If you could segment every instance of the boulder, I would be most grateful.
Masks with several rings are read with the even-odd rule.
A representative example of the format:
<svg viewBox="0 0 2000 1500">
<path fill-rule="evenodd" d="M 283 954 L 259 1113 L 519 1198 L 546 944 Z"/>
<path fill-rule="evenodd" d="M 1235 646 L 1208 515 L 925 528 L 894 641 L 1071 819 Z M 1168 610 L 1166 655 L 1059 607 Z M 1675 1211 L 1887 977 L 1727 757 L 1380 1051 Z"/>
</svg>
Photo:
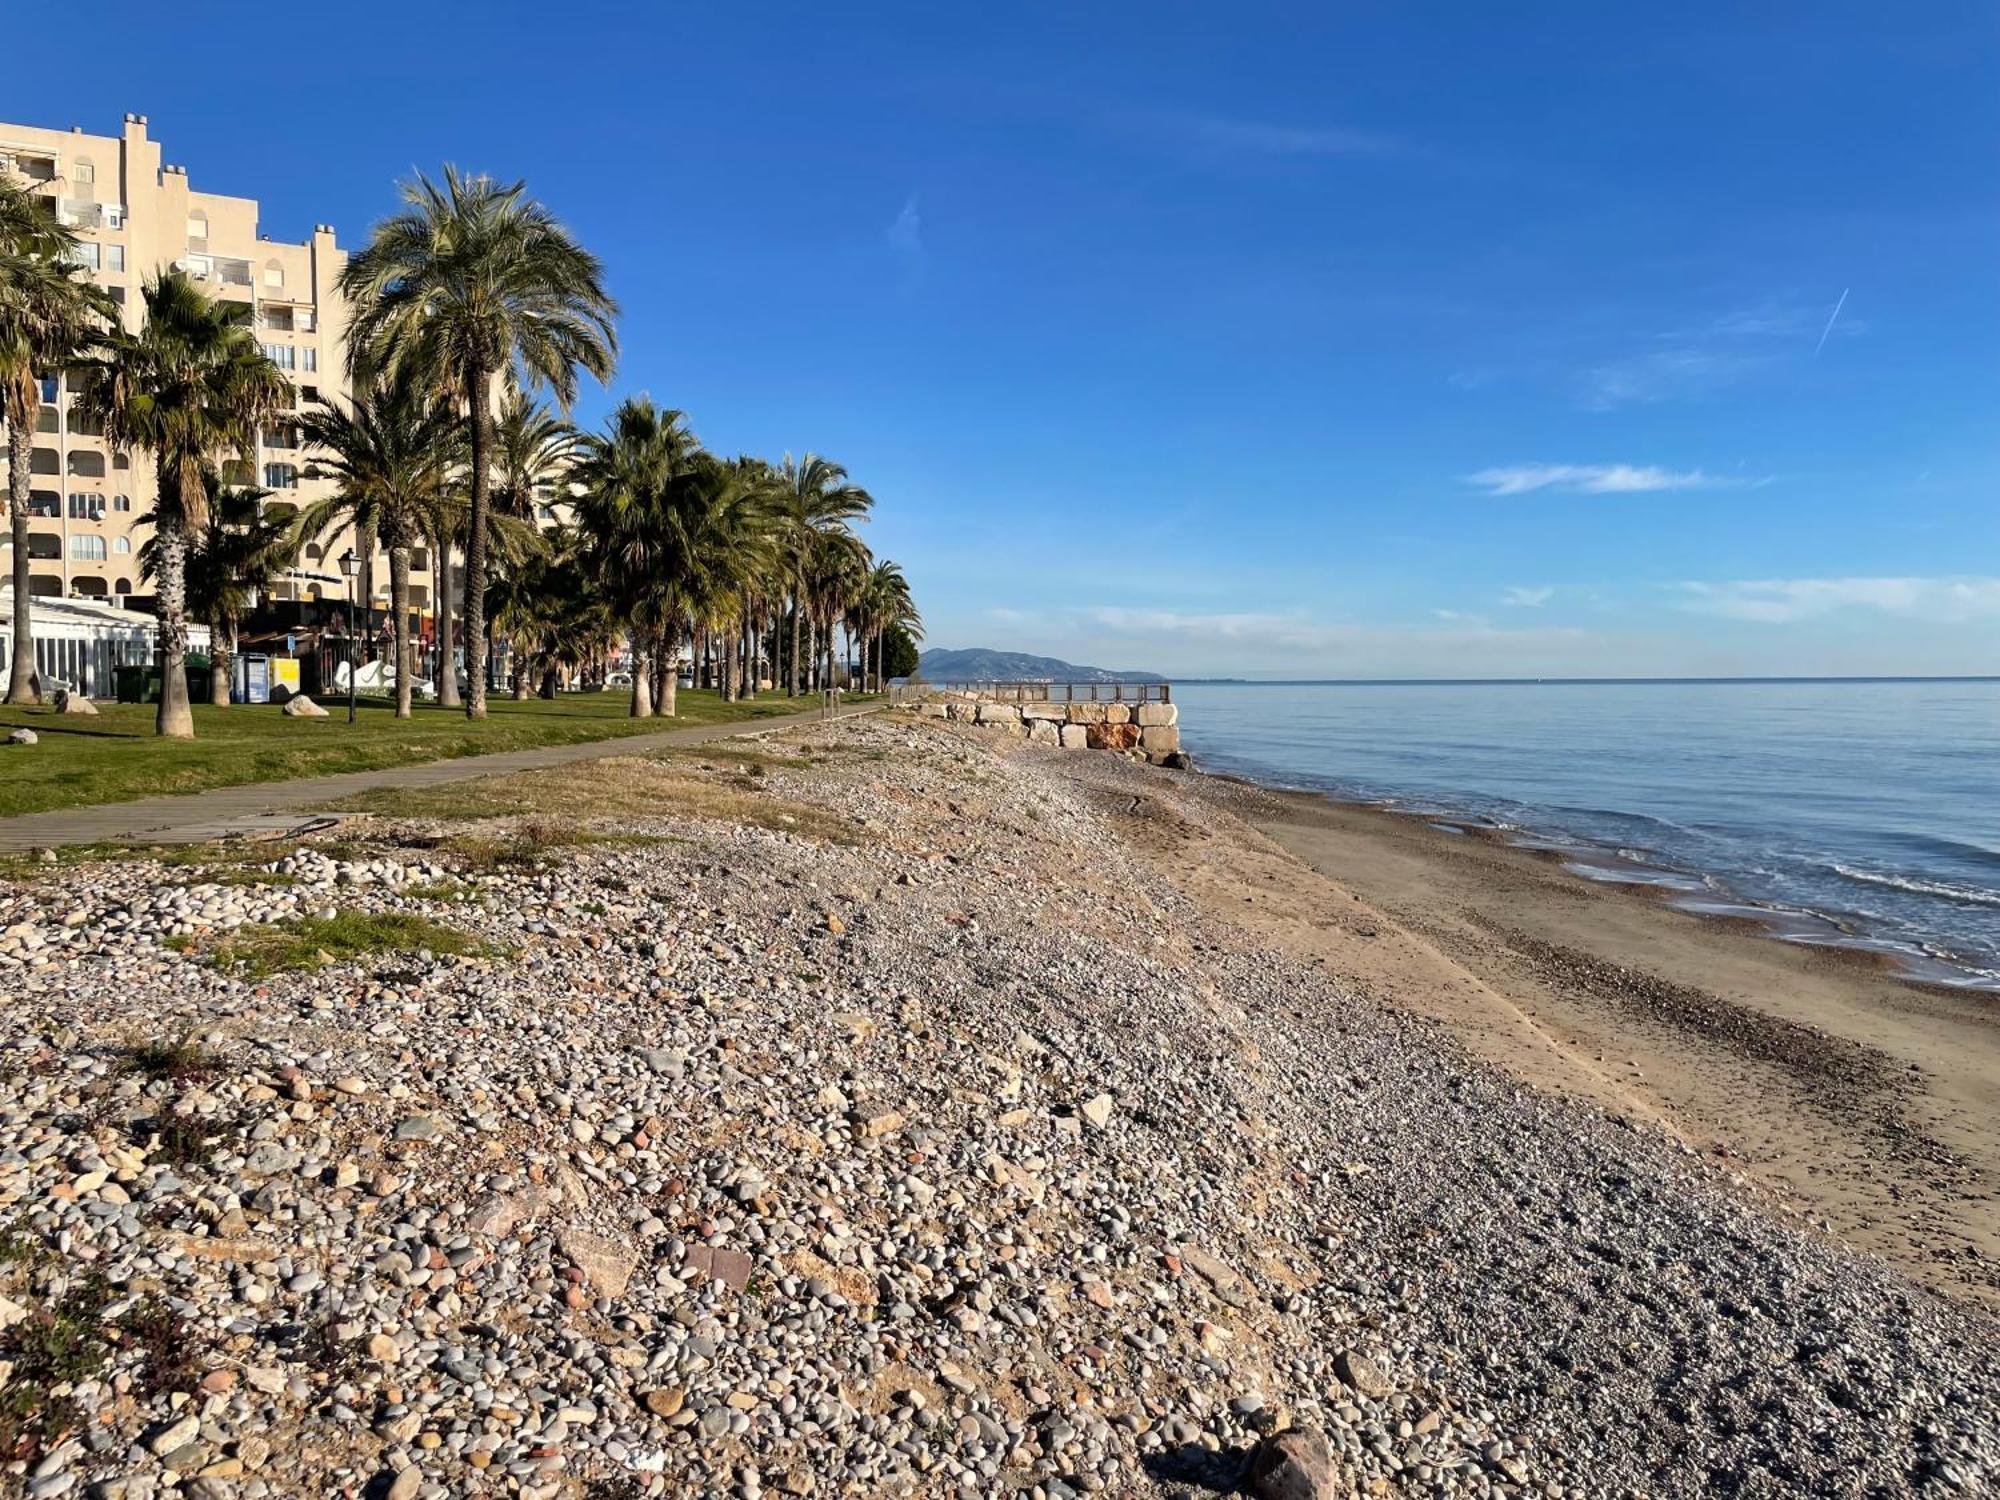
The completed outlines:
<svg viewBox="0 0 2000 1500">
<path fill-rule="evenodd" d="M 1020 706 L 1010 703 L 982 702 L 977 705 L 977 722 L 981 724 L 1016 724 L 1021 721 L 1022 715 Z"/>
<path fill-rule="evenodd" d="M 1104 711 L 1103 722 L 1111 724 L 1125 724 L 1131 722 L 1132 707 L 1120 702 L 1103 705 Z"/>
<path fill-rule="evenodd" d="M 946 704 L 947 714 L 952 721 L 970 721 L 975 719 L 978 705 L 965 701 L 953 701 Z"/>
<path fill-rule="evenodd" d="M 1349 1350 L 1338 1355 L 1335 1362 L 1335 1373 L 1344 1384 L 1362 1396 L 1378 1400 L 1386 1398 L 1394 1392 L 1395 1386 L 1388 1373 L 1376 1359 L 1361 1351 Z"/>
<path fill-rule="evenodd" d="M 1133 708 L 1134 721 L 1142 726 L 1153 726 L 1164 727 L 1177 725 L 1177 705 L 1170 703 L 1141 703 Z"/>
<path fill-rule="evenodd" d="M 93 702 L 85 695 L 64 690 L 59 690 L 54 697 L 53 705 L 58 713 L 82 716 L 97 716 L 98 711 Z"/>
<path fill-rule="evenodd" d="M 1108 705 L 1094 702 L 1071 703 L 1067 707 L 1067 721 L 1072 724 L 1086 725 L 1105 722 Z"/>
<path fill-rule="evenodd" d="M 23 727 L 15 729 L 6 736 L 5 743 L 13 745 L 31 746 L 38 743 L 38 736 L 34 730 Z"/>
<path fill-rule="evenodd" d="M 1062 748 L 1082 750 L 1088 747 L 1088 726 L 1078 723 L 1069 723 L 1059 727 L 1059 741 Z"/>
<path fill-rule="evenodd" d="M 1309 1429 L 1290 1429 L 1263 1439 L 1252 1453 L 1245 1480 L 1247 1492 L 1260 1500 L 1340 1500 L 1355 1491 L 1337 1463 L 1323 1434 Z"/>
<path fill-rule="evenodd" d="M 1153 758 L 1181 750 L 1178 727 L 1168 726 L 1148 726 L 1140 730 L 1140 746 Z"/>
<path fill-rule="evenodd" d="M 1086 741 L 1090 748 L 1124 751 L 1136 748 L 1142 731 L 1135 725 L 1121 721 L 1085 726 Z"/>
<path fill-rule="evenodd" d="M 1061 744 L 1060 728 L 1055 721 L 1043 718 L 1028 721 L 1028 738 L 1033 742 L 1057 746 Z"/>
<path fill-rule="evenodd" d="M 1020 706 L 1020 714 L 1023 719 L 1029 721 L 1045 720 L 1057 723 L 1065 722 L 1068 714 L 1068 705 L 1057 702 L 1029 702 Z"/>
<path fill-rule="evenodd" d="M 939 701 L 927 701 L 917 705 L 917 710 L 921 716 L 934 719 L 943 719 L 948 717 L 949 704 Z"/>
<path fill-rule="evenodd" d="M 1186 771 L 1195 770 L 1195 762 L 1189 754 L 1181 749 L 1166 753 L 1157 763 L 1164 768 Z"/>
<path fill-rule="evenodd" d="M 615 1299 L 622 1296 L 636 1267 L 635 1259 L 617 1242 L 589 1231 L 568 1227 L 559 1232 L 558 1241 L 563 1253 L 582 1274 L 585 1281 L 602 1296 Z"/>
<path fill-rule="evenodd" d="M 282 713 L 289 717 L 328 717 L 327 710 L 319 706 L 308 696 L 303 693 L 296 693 L 289 697 L 282 706 Z"/>
</svg>

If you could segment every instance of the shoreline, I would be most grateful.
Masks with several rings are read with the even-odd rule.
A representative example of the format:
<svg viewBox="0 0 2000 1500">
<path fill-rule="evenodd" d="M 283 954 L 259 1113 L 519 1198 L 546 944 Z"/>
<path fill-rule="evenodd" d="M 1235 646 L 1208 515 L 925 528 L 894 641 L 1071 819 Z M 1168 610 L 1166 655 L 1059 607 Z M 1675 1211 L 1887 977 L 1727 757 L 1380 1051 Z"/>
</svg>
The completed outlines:
<svg viewBox="0 0 2000 1500">
<path fill-rule="evenodd" d="M 1684 868 L 1651 851 L 1635 852 L 1611 847 L 1561 828 L 1505 823 L 1476 812 L 1389 795 L 1373 797 L 1299 783 L 1238 768 L 1204 770 L 1204 774 L 1274 794 L 1308 796 L 1337 805 L 1419 821 L 1440 832 L 1490 841 L 1542 856 L 1589 883 L 1630 890 L 1709 921 L 1751 923 L 1770 941 L 1878 959 L 1908 985 L 2000 997 L 2000 975 L 1982 969 L 1970 958 L 1941 947 L 1933 949 L 1868 932 L 1853 915 L 1743 896 L 1719 873 Z"/>
<path fill-rule="evenodd" d="M 1262 935 L 1314 958 L 1384 1001 L 1442 1021 L 1473 1053 L 1531 1083 L 1664 1128 L 1728 1168 L 1771 1212 L 1868 1250 L 1936 1289 L 1991 1310 L 2000 1308 L 2000 1015 L 1983 988 L 1924 982 L 1877 950 L 1779 940 L 1756 914 L 1689 910 L 1656 885 L 1591 879 L 1565 851 L 1514 841 L 1501 829 L 1208 772 L 1195 796 L 1222 804 L 1270 844 L 1275 863 L 1252 857 L 1209 885 L 1205 899 Z"/>
</svg>

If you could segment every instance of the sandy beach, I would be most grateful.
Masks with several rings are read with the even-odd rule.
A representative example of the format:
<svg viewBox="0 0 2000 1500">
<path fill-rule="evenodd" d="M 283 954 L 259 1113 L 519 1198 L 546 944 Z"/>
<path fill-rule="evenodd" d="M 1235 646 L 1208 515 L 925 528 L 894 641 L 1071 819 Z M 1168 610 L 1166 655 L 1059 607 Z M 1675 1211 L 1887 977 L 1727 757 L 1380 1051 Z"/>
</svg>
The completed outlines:
<svg viewBox="0 0 2000 1500">
<path fill-rule="evenodd" d="M 1908 982 L 1872 955 L 1779 941 L 1760 923 L 1677 911 L 1649 887 L 1595 881 L 1564 871 L 1556 855 L 1506 844 L 1487 830 L 1210 777 L 1197 794 L 1238 816 L 1248 829 L 1215 832 L 1188 877 L 1215 908 L 1387 1002 L 1444 1021 L 1471 1050 L 1526 1080 L 1662 1126 L 1725 1163 L 1772 1208 L 1878 1255 L 1934 1288 L 2000 1307 L 2000 1001 L 1985 993 Z"/>
</svg>

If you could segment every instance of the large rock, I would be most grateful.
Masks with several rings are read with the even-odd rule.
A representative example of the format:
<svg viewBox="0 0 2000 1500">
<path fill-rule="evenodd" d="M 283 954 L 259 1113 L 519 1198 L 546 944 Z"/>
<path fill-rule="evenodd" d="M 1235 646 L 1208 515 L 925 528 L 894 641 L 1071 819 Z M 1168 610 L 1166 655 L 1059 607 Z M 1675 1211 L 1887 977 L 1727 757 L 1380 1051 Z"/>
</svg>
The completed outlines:
<svg viewBox="0 0 2000 1500">
<path fill-rule="evenodd" d="M 1080 702 L 1067 705 L 1067 721 L 1072 724 L 1093 724 L 1106 722 L 1108 705 L 1094 702 Z"/>
<path fill-rule="evenodd" d="M 1020 711 L 1022 719 L 1030 721 L 1046 720 L 1057 723 L 1063 722 L 1067 719 L 1068 705 L 1057 702 L 1031 702 L 1021 705 Z"/>
<path fill-rule="evenodd" d="M 1061 744 L 1060 726 L 1052 720 L 1039 718 L 1028 722 L 1028 738 L 1033 742 L 1057 746 Z"/>
<path fill-rule="evenodd" d="M 37 744 L 39 737 L 34 730 L 23 727 L 15 729 L 6 736 L 5 743 L 13 745 L 31 746 Z"/>
<path fill-rule="evenodd" d="M 1165 727 L 1177 724 L 1177 705 L 1170 703 L 1142 703 L 1134 707 L 1134 721 L 1142 726 L 1154 726 Z"/>
<path fill-rule="evenodd" d="M 1022 717 L 1020 706 L 1011 703 L 981 702 L 977 707 L 977 722 L 981 724 L 1018 724 Z"/>
<path fill-rule="evenodd" d="M 558 1238 L 561 1249 L 582 1274 L 591 1287 L 608 1299 L 622 1296 L 636 1267 L 635 1259 L 617 1242 L 592 1232 L 570 1227 L 562 1230 Z"/>
<path fill-rule="evenodd" d="M 978 705 L 968 701 L 951 701 L 946 705 L 948 717 L 953 721 L 970 721 L 976 718 Z"/>
<path fill-rule="evenodd" d="M 308 717 L 321 718 L 328 717 L 327 710 L 319 706 L 308 696 L 302 693 L 297 693 L 288 698 L 283 705 L 281 712 L 287 717 Z"/>
<path fill-rule="evenodd" d="M 949 705 L 940 701 L 927 701 L 917 705 L 917 710 L 922 717 L 937 719 L 946 719 L 949 715 Z"/>
<path fill-rule="evenodd" d="M 1147 726 L 1141 730 L 1140 745 L 1151 756 L 1162 756 L 1180 750 L 1180 736 L 1176 726 Z"/>
<path fill-rule="evenodd" d="M 1132 707 L 1122 702 L 1103 704 L 1104 712 L 1103 722 L 1111 724 L 1125 724 L 1131 722 Z"/>
<path fill-rule="evenodd" d="M 1336 1462 L 1324 1435 L 1311 1429 L 1291 1429 L 1265 1438 L 1253 1452 L 1244 1481 L 1249 1494 L 1260 1500 L 1344 1500 L 1356 1490 Z"/>
<path fill-rule="evenodd" d="M 58 713 L 81 716 L 97 716 L 98 711 L 94 703 L 85 695 L 64 690 L 58 690 L 53 701 L 53 705 Z"/>
<path fill-rule="evenodd" d="M 1082 750 L 1088 747 L 1088 726 L 1078 723 L 1069 723 L 1059 727 L 1059 741 L 1062 748 Z"/>
<path fill-rule="evenodd" d="M 1109 722 L 1085 726 L 1086 740 L 1090 748 L 1124 751 L 1137 748 L 1142 730 L 1138 726 L 1125 722 Z"/>
</svg>

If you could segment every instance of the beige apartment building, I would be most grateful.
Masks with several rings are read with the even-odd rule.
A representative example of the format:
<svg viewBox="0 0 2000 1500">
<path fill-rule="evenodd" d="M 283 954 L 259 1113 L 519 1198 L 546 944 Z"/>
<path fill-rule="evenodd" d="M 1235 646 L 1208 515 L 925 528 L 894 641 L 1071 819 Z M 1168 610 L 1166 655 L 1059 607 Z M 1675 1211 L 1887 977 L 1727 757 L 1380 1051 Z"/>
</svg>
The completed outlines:
<svg viewBox="0 0 2000 1500">
<path fill-rule="evenodd" d="M 295 407 L 346 394 L 342 345 L 347 319 L 335 285 L 346 258 L 330 225 L 318 225 L 304 242 L 277 241 L 260 233 L 257 201 L 195 190 L 184 166 L 166 164 L 143 115 L 128 114 L 117 137 L 0 123 L 0 170 L 26 180 L 54 200 L 59 218 L 77 232 L 85 264 L 121 307 L 128 330 L 143 322 L 142 283 L 164 266 L 182 268 L 212 297 L 246 305 L 263 349 L 293 383 Z M 155 480 L 144 453 L 117 454 L 74 411 L 67 379 L 45 379 L 32 462 L 31 590 L 37 595 L 108 599 L 151 594 L 139 571 L 137 552 L 149 531 L 138 522 L 154 506 Z M 287 422 L 263 432 L 248 467 L 230 476 L 273 491 L 268 507 L 301 507 L 330 493 L 331 484 L 304 476 L 310 460 Z M 296 576 L 274 590 L 278 599 L 346 598 L 339 559 L 353 544 L 352 533 L 309 543 Z M 419 548 L 413 556 L 412 608 L 432 609 L 430 558 Z M 374 595 L 386 602 L 389 570 L 384 559 L 375 567 Z M 4 576 L 9 539 L 0 527 L 0 576 Z M 6 474 L 6 453 L 0 448 L 0 477 Z"/>
</svg>

